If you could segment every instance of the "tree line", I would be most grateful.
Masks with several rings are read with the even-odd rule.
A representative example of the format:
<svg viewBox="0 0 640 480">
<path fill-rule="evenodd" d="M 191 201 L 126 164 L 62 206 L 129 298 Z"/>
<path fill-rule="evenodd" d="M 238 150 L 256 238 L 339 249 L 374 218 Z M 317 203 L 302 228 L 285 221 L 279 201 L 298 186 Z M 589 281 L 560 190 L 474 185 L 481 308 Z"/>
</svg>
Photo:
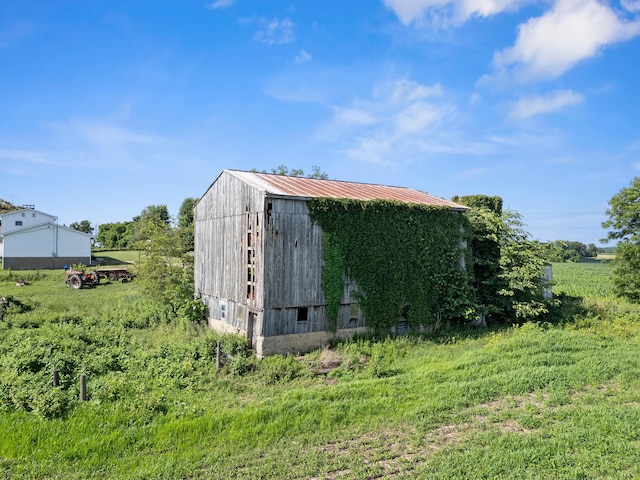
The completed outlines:
<svg viewBox="0 0 640 480">
<path fill-rule="evenodd" d="M 503 211 L 501 197 L 476 196 L 454 197 L 454 200 L 470 207 L 468 215 L 473 231 L 471 246 L 474 258 L 475 291 L 481 304 L 489 310 L 506 310 L 499 300 L 510 301 L 516 316 L 527 316 L 545 309 L 540 296 L 544 286 L 539 280 L 544 266 L 549 262 L 569 262 L 593 258 L 602 250 L 592 244 L 562 240 L 545 243 L 531 240 L 518 213 L 508 210 Z M 186 259 L 193 249 L 194 236 L 193 211 L 197 198 L 188 198 L 183 201 L 176 220 L 172 220 L 166 205 L 149 205 L 129 221 L 100 224 L 95 240 L 97 245 L 107 249 L 136 249 L 147 252 L 147 256 L 159 261 L 146 263 L 150 266 L 165 264 L 171 266 L 175 258 Z M 608 232 L 602 242 L 617 241 L 612 279 L 617 296 L 640 303 L 640 178 L 636 177 L 609 200 L 609 208 L 605 211 L 608 218 L 602 225 Z M 303 177 L 304 171 L 280 165 L 270 173 Z M 88 233 L 94 232 L 88 219 L 70 224 L 71 228 Z M 0 198 L 0 214 L 23 208 Z M 314 166 L 309 178 L 327 179 L 329 175 Z M 157 281 L 168 278 L 165 272 L 155 277 Z"/>
</svg>

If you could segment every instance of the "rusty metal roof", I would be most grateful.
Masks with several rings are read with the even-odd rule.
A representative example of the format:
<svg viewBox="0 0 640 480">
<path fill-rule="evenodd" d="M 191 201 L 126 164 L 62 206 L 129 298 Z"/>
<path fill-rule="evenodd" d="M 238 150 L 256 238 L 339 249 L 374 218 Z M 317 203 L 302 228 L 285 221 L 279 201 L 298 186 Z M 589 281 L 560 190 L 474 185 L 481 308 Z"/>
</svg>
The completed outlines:
<svg viewBox="0 0 640 480">
<path fill-rule="evenodd" d="M 467 210 L 465 206 L 416 190 L 404 187 L 390 186 L 343 181 L 333 180 L 325 180 L 252 172 L 228 171 L 231 173 L 254 185 L 270 194 L 306 198 L 324 197 L 333 198 L 344 198 L 362 200 L 389 200 L 437 206 L 446 206 L 458 210 Z"/>
</svg>

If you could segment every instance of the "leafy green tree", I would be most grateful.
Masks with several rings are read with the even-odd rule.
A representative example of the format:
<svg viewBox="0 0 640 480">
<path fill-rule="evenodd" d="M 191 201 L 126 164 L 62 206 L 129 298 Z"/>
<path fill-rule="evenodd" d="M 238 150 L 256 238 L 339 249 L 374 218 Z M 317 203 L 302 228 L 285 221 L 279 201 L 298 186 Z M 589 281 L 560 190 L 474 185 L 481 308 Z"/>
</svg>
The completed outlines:
<svg viewBox="0 0 640 480">
<path fill-rule="evenodd" d="M 10 202 L 0 198 L 0 214 L 6 213 L 12 211 L 18 210 L 21 208 L 19 207 L 14 205 Z"/>
<path fill-rule="evenodd" d="M 271 173 L 273 174 L 287 176 L 299 177 L 304 175 L 304 171 L 301 169 L 293 169 L 289 170 L 287 166 L 282 164 L 276 167 L 271 169 Z"/>
<path fill-rule="evenodd" d="M 133 225 L 133 237 L 131 238 L 130 245 L 139 247 L 140 243 L 149 239 L 147 236 L 150 231 L 150 225 L 156 226 L 162 230 L 171 230 L 171 218 L 168 209 L 166 205 L 150 205 L 145 207 L 140 214 L 132 219 Z"/>
<path fill-rule="evenodd" d="M 307 178 L 312 178 L 325 180 L 329 179 L 329 177 L 327 173 L 321 170 L 322 169 L 318 166 L 313 166 L 312 169 L 312 173 L 307 175 Z"/>
<path fill-rule="evenodd" d="M 544 245 L 530 239 L 518 213 L 510 210 L 502 211 L 502 198 L 477 195 L 465 197 L 454 197 L 454 201 L 467 205 L 470 209 L 467 214 L 473 231 L 470 246 L 474 263 L 475 290 L 478 302 L 489 318 L 496 318 L 508 321 L 528 321 L 548 312 L 549 301 L 544 298 L 546 284 L 543 275 L 546 264 L 546 249 Z"/>
<path fill-rule="evenodd" d="M 561 240 L 557 240 L 546 244 L 547 258 L 548 262 L 577 262 L 582 259 L 595 258 L 599 252 L 597 247 L 592 243 L 588 245 L 580 242 Z"/>
<path fill-rule="evenodd" d="M 604 241 L 618 240 L 612 275 L 612 281 L 615 293 L 619 296 L 636 303 L 640 302 L 640 178 L 635 177 L 628 187 L 623 188 L 609 200 L 609 208 L 605 211 L 609 218 L 602 223 L 603 227 L 609 229 Z"/>
<path fill-rule="evenodd" d="M 132 248 L 134 223 L 130 221 L 128 222 L 119 222 L 102 224 L 98 226 L 98 232 L 96 240 L 103 248 L 111 248 L 115 249 L 122 248 Z"/>
<path fill-rule="evenodd" d="M 177 228 L 182 245 L 182 249 L 186 252 L 193 251 L 194 247 L 194 207 L 197 202 L 197 198 L 186 198 L 181 205 L 178 216 Z"/>
<path fill-rule="evenodd" d="M 170 224 L 171 220 L 168 209 L 166 205 L 149 205 L 143 209 L 139 217 L 137 217 L 136 221 L 141 222 L 151 222 L 161 226 L 167 226 Z"/>
<path fill-rule="evenodd" d="M 544 298 L 544 293 L 548 285 L 543 275 L 547 264 L 544 245 L 539 242 L 531 240 L 529 233 L 525 231 L 520 215 L 516 212 L 506 210 L 503 215 L 503 226 L 500 237 L 500 278 L 505 284 L 499 292 L 499 302 L 504 308 L 506 318 L 514 318 L 518 321 L 525 321 L 532 320 L 543 314 L 548 313 L 549 301 Z"/>
<path fill-rule="evenodd" d="M 162 301 L 170 301 L 170 293 L 177 285 L 182 266 L 179 262 L 181 253 L 179 247 L 180 243 L 177 239 L 177 232 L 148 218 L 139 221 L 137 228 L 140 239 L 135 244 L 136 248 L 142 253 L 139 277 L 147 295 L 155 300 Z"/>
<path fill-rule="evenodd" d="M 74 222 L 70 224 L 70 228 L 71 228 L 78 231 L 90 234 L 92 234 L 94 230 L 89 221 L 90 220 L 83 220 L 80 222 Z"/>
<path fill-rule="evenodd" d="M 612 282 L 615 294 L 634 303 L 640 303 L 640 245 L 627 242 L 622 242 L 617 245 L 616 256 L 613 262 L 614 266 L 612 273 Z"/>
<path fill-rule="evenodd" d="M 156 301 L 170 306 L 174 314 L 180 318 L 194 322 L 203 321 L 206 315 L 206 308 L 199 298 L 195 298 L 194 291 L 193 268 L 193 257 L 185 250 L 184 245 L 180 238 L 180 229 L 172 228 L 147 218 L 140 221 L 138 226 L 141 239 L 136 243 L 136 247 L 142 252 L 141 262 L 139 272 L 139 280 L 142 284 L 147 296 Z"/>
<path fill-rule="evenodd" d="M 640 243 L 640 178 L 635 177 L 628 187 L 623 188 L 608 201 L 609 207 L 605 212 L 609 219 L 602 223 L 603 228 L 609 229 L 604 241 L 618 240 L 637 244 Z"/>
<path fill-rule="evenodd" d="M 305 175 L 303 169 L 289 169 L 286 165 L 282 164 L 276 167 L 271 169 L 269 173 L 285 176 L 300 177 L 304 177 Z M 321 179 L 325 180 L 329 178 L 328 174 L 321 170 L 320 166 L 312 166 L 312 173 L 305 176 L 308 178 Z M 249 171 L 254 172 L 267 173 L 267 171 L 265 170 L 258 171 L 255 167 Z"/>
<path fill-rule="evenodd" d="M 473 256 L 473 285 L 477 303 L 484 314 L 490 316 L 499 313 L 501 309 L 495 304 L 498 293 L 503 287 L 503 281 L 499 278 L 500 268 L 500 235 L 503 227 L 502 218 L 502 199 L 498 197 L 491 197 L 484 195 L 474 195 L 472 196 L 454 197 L 452 201 L 470 207 L 467 217 L 473 230 L 469 247 Z"/>
</svg>

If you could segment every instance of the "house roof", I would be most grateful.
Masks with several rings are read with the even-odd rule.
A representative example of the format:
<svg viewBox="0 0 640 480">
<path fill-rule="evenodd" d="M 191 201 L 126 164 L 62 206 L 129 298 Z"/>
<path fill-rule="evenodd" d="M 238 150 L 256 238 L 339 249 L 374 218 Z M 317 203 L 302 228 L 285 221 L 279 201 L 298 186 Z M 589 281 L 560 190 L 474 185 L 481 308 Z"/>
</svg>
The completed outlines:
<svg viewBox="0 0 640 480">
<path fill-rule="evenodd" d="M 326 180 L 298 177 L 294 177 L 272 174 L 231 170 L 224 171 L 263 191 L 270 195 L 307 199 L 319 197 L 357 199 L 355 200 L 392 200 L 410 203 L 438 206 L 447 206 L 456 210 L 468 210 L 465 206 L 416 190 L 404 187 L 390 186 L 343 181 L 335 180 Z"/>
<path fill-rule="evenodd" d="M 16 214 L 29 212 L 30 213 L 37 213 L 54 219 L 58 218 L 54 215 L 48 214 L 48 213 L 33 209 L 29 208 L 25 209 L 26 208 L 21 208 L 21 209 L 9 211 L 8 212 L 0 213 L 0 219 L 4 217 L 12 216 Z"/>
<path fill-rule="evenodd" d="M 0 234 L 0 236 L 7 237 L 14 235 L 18 235 L 44 229 L 45 228 L 55 228 L 71 232 L 75 234 L 86 236 L 90 238 L 92 237 L 92 235 L 84 232 L 79 231 L 69 227 L 52 222 L 46 222 L 22 228 L 17 229 L 4 233 Z"/>
</svg>

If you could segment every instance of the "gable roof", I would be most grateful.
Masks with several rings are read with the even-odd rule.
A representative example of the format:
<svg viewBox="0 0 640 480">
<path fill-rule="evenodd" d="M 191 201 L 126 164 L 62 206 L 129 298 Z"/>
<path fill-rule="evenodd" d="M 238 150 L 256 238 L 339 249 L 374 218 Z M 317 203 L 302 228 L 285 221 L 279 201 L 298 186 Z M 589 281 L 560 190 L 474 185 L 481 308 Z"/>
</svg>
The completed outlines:
<svg viewBox="0 0 640 480">
<path fill-rule="evenodd" d="M 0 220 L 4 217 L 12 216 L 16 214 L 29 212 L 27 213 L 35 213 L 55 219 L 57 219 L 58 218 L 54 215 L 48 214 L 48 213 L 33 209 L 29 208 L 21 208 L 21 209 L 9 211 L 8 212 L 0 213 Z"/>
<path fill-rule="evenodd" d="M 47 228 L 56 228 L 62 230 L 68 231 L 73 233 L 85 236 L 91 238 L 93 235 L 83 232 L 79 231 L 69 227 L 52 222 L 44 222 L 34 225 L 30 226 L 9 231 L 5 233 L 1 233 L 0 236 L 7 237 L 15 235 L 23 234 Z"/>
<path fill-rule="evenodd" d="M 234 176 L 271 196 L 275 196 L 305 199 L 320 197 L 337 198 L 343 198 L 368 201 L 373 200 L 388 200 L 436 206 L 446 206 L 456 210 L 465 211 L 468 207 L 423 192 L 405 187 L 390 186 L 334 180 L 325 180 L 309 178 L 285 176 L 281 175 L 233 170 L 224 170 L 222 171 Z"/>
</svg>

